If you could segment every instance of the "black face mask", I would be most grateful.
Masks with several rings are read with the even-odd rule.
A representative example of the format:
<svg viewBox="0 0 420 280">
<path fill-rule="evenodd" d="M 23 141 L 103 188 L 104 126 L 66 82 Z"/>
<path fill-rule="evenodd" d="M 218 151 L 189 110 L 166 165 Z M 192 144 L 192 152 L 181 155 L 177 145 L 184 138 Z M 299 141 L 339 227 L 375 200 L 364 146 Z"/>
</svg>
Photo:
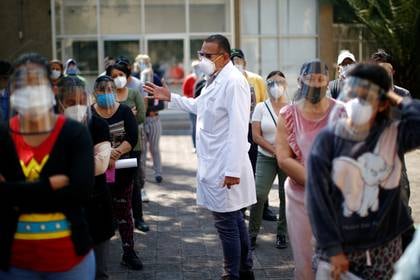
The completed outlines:
<svg viewBox="0 0 420 280">
<path fill-rule="evenodd" d="M 325 91 L 322 87 L 311 87 L 307 85 L 304 84 L 302 87 L 301 92 L 302 96 L 311 103 L 314 104 L 318 103 L 324 97 L 326 92 Z"/>
<path fill-rule="evenodd" d="M 321 94 L 321 88 L 317 87 L 310 87 L 308 93 L 310 92 L 310 94 L 307 94 L 305 98 L 311 103 L 314 104 L 319 103 L 322 97 Z"/>
</svg>

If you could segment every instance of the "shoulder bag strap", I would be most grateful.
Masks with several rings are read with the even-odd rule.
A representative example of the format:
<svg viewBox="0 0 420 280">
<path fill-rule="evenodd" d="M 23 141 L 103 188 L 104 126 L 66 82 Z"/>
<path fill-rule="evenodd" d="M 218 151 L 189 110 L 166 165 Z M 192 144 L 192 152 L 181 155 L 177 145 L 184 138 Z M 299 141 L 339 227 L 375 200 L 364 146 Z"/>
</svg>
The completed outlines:
<svg viewBox="0 0 420 280">
<path fill-rule="evenodd" d="M 273 121 L 275 125 L 276 127 L 277 125 L 277 124 L 273 115 L 269 107 L 268 106 L 266 101 L 264 101 L 264 103 L 267 109 L 270 114 Z"/>
</svg>

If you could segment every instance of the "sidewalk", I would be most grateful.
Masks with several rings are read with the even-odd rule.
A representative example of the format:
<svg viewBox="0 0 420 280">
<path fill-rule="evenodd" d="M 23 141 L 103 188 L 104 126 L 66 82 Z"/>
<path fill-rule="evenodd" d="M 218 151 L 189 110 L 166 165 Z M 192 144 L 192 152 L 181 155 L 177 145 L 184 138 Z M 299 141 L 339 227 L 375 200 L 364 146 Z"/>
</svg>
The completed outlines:
<svg viewBox="0 0 420 280">
<path fill-rule="evenodd" d="M 164 181 L 160 184 L 156 184 L 153 180 L 150 168 L 147 168 L 147 178 L 146 189 L 151 201 L 144 204 L 145 218 L 151 229 L 148 233 L 143 233 L 136 230 L 135 235 L 135 246 L 144 264 L 144 269 L 138 272 L 129 270 L 120 265 L 121 253 L 121 244 L 118 236 L 113 238 L 110 260 L 111 279 L 182 280 L 194 280 L 219 279 L 222 271 L 223 258 L 220 242 L 213 225 L 213 219 L 207 210 L 196 206 L 195 199 L 195 189 L 196 155 L 191 152 L 192 148 L 191 139 L 188 135 L 175 136 L 167 135 L 161 137 L 161 148 L 164 173 Z M 290 249 L 280 250 L 274 247 L 276 227 L 276 223 L 263 221 L 263 226 L 254 255 L 254 269 L 257 279 L 292 279 L 293 264 Z M 413 214 L 416 224 L 420 223 L 420 192 L 418 188 L 420 181 L 420 173 L 416 167 L 420 166 L 420 151 L 416 150 L 406 156 L 407 169 L 411 185 L 411 196 L 410 203 L 413 209 Z M 277 185 L 270 191 L 270 201 L 271 209 L 278 211 Z"/>
<path fill-rule="evenodd" d="M 222 271 L 223 259 L 221 245 L 213 225 L 213 219 L 208 210 L 196 206 L 195 193 L 196 154 L 192 153 L 191 137 L 186 135 L 180 136 L 162 136 L 161 141 L 161 148 L 164 173 L 164 181 L 160 184 L 155 184 L 149 167 L 147 173 L 146 190 L 150 198 L 150 202 L 144 204 L 144 212 L 146 220 L 150 226 L 150 231 L 145 233 L 135 230 L 135 246 L 144 264 L 144 269 L 138 272 L 129 270 L 120 265 L 121 253 L 121 242 L 117 236 L 112 240 L 110 262 L 111 279 L 141 279 L 154 280 L 177 279 L 194 280 L 219 279 Z M 263 221 L 263 226 L 254 255 L 254 264 L 256 279 L 292 279 L 292 271 L 293 267 L 290 249 L 280 250 L 274 247 L 276 228 L 276 223 Z M 277 186 L 270 192 L 270 203 L 272 210 L 278 210 Z"/>
</svg>

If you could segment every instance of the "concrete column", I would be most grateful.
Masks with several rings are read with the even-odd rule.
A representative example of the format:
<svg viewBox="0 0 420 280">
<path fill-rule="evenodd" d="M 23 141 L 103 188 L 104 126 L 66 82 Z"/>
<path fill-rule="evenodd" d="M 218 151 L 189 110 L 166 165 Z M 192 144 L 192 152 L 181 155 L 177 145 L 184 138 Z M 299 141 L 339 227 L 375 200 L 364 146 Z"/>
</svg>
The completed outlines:
<svg viewBox="0 0 420 280">
<path fill-rule="evenodd" d="M 330 77 L 331 80 L 335 78 L 335 70 L 334 66 L 336 59 L 334 52 L 333 41 L 333 6 L 330 4 L 322 4 L 321 2 L 319 10 L 320 14 L 319 15 L 319 37 L 320 55 L 320 59 L 328 65 Z"/>
<path fill-rule="evenodd" d="M 240 37 L 241 33 L 240 26 L 240 0 L 234 0 L 234 29 L 235 36 L 233 39 L 233 46 L 236 48 L 240 48 Z"/>
</svg>

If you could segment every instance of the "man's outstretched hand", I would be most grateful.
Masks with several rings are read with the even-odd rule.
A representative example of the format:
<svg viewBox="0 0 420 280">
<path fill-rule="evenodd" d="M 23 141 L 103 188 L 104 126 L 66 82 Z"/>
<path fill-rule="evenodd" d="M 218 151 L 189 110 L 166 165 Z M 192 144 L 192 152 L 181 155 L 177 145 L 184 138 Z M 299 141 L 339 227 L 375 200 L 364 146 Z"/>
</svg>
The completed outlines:
<svg viewBox="0 0 420 280">
<path fill-rule="evenodd" d="M 240 178 L 235 177 L 225 176 L 224 183 L 223 182 L 223 187 L 225 187 L 225 186 L 229 189 L 234 185 L 236 185 L 240 183 Z"/>
<path fill-rule="evenodd" d="M 163 87 L 158 86 L 153 83 L 147 82 L 143 87 L 144 91 L 145 91 L 150 95 L 145 98 L 153 99 L 156 99 L 164 101 L 170 101 L 171 97 L 171 94 L 169 89 L 166 83 L 162 80 Z"/>
</svg>

